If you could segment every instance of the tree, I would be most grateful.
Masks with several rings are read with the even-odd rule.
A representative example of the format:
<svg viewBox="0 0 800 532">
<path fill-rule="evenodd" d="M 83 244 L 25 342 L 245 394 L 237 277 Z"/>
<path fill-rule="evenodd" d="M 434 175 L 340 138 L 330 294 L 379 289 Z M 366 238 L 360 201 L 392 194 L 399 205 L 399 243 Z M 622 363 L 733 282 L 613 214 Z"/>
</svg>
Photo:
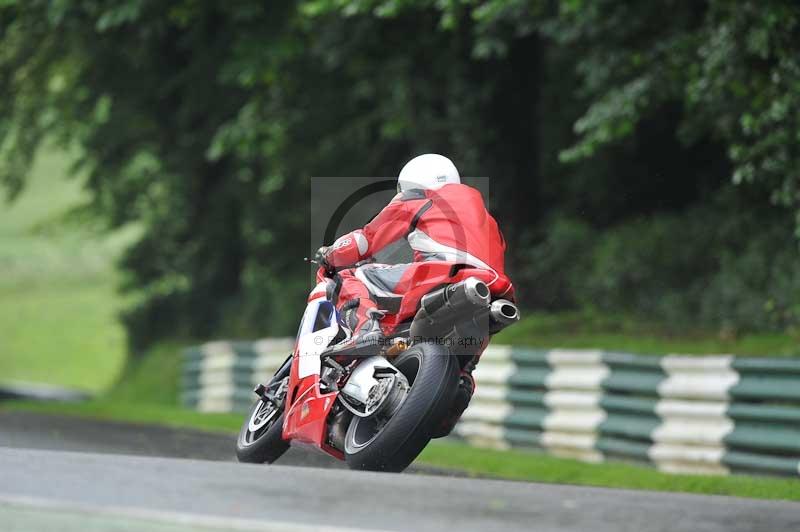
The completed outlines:
<svg viewBox="0 0 800 532">
<path fill-rule="evenodd" d="M 44 138 L 77 146 L 95 211 L 113 228 L 133 221 L 144 227 L 141 239 L 123 256 L 124 288 L 139 297 L 125 318 L 135 346 L 165 335 L 286 334 L 293 330 L 310 274 L 298 262 L 318 244 L 308 240 L 308 184 L 310 175 L 392 175 L 414 154 L 427 151 L 449 153 L 466 174 L 492 176 L 493 205 L 509 240 L 511 269 L 528 289 L 529 304 L 553 309 L 582 304 L 598 288 L 557 279 L 558 294 L 545 295 L 532 280 L 569 271 L 556 260 L 541 269 L 531 248 L 559 245 L 547 236 L 563 219 L 561 235 L 583 235 L 589 242 L 564 237 L 568 250 L 583 249 L 592 257 L 596 231 L 609 235 L 608 250 L 627 247 L 625 227 L 679 227 L 667 219 L 643 225 L 642 218 L 682 215 L 711 205 L 719 223 L 738 215 L 744 205 L 776 230 L 768 245 L 780 240 L 787 206 L 800 213 L 798 193 L 798 9 L 789 0 L 731 3 L 715 0 L 696 3 L 656 2 L 485 0 L 307 0 L 303 1 L 91 0 L 5 0 L 0 9 L 0 179 L 12 196 L 24 186 L 25 172 Z M 721 260 L 702 262 L 709 277 L 724 267 Z M 638 301 L 658 299 L 660 294 L 649 289 Z M 747 269 L 733 264 L 726 270 L 740 276 Z M 725 181 L 730 179 L 742 187 L 733 195 Z M 681 286 L 676 280 L 652 286 Z"/>
</svg>

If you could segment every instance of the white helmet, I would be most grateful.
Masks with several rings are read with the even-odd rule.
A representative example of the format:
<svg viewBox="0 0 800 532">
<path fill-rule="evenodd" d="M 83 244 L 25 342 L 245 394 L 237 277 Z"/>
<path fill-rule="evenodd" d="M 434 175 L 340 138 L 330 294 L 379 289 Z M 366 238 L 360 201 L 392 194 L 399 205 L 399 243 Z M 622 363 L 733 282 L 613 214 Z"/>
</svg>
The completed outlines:
<svg viewBox="0 0 800 532">
<path fill-rule="evenodd" d="M 457 184 L 461 182 L 458 170 L 449 158 L 436 154 L 423 154 L 412 159 L 403 167 L 399 175 L 397 188 L 398 192 L 414 189 L 437 189 L 447 184 Z"/>
</svg>

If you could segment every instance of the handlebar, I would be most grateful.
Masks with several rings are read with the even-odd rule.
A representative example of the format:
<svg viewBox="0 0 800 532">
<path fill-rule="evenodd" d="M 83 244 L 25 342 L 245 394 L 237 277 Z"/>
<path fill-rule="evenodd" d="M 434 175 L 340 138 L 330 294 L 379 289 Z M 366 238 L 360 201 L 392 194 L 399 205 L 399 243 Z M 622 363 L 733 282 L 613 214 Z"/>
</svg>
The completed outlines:
<svg viewBox="0 0 800 532">
<path fill-rule="evenodd" d="M 325 269 L 325 274 L 327 277 L 331 277 L 342 270 L 358 268 L 362 266 L 376 262 L 375 257 L 369 257 L 361 261 L 356 262 L 355 264 L 336 268 Z M 319 261 L 309 257 L 303 257 L 304 262 L 316 265 L 321 269 L 323 268 Z"/>
</svg>

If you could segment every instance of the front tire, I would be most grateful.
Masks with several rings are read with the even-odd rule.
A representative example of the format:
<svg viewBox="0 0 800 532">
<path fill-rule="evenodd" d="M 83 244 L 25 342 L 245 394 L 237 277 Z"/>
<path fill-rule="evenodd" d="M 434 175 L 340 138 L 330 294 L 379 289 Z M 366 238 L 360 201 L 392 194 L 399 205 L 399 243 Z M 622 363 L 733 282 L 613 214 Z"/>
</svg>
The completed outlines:
<svg viewBox="0 0 800 532">
<path fill-rule="evenodd" d="M 458 361 L 444 346 L 428 343 L 423 343 L 411 347 L 391 362 L 407 379 L 411 387 L 401 406 L 384 425 L 372 416 L 367 418 L 353 417 L 345 437 L 345 459 L 351 469 L 398 472 L 408 467 L 430 441 L 433 431 L 447 414 L 449 407 L 453 401 L 458 383 L 459 372 Z"/>
<path fill-rule="evenodd" d="M 236 455 L 240 462 L 251 463 L 273 463 L 289 449 L 289 443 L 282 439 L 282 434 L 284 415 L 282 407 L 269 414 L 265 414 L 264 410 L 274 406 L 260 399 L 253 404 L 237 438 Z M 264 419 L 267 415 L 272 415 L 268 419 Z"/>
</svg>

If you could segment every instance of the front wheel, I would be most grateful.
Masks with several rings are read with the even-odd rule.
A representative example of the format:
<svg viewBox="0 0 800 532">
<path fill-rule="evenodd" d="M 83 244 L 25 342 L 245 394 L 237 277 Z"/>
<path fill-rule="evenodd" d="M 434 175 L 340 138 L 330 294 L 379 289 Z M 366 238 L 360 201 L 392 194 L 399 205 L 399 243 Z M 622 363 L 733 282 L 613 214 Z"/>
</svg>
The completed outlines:
<svg viewBox="0 0 800 532">
<path fill-rule="evenodd" d="M 239 461 L 249 463 L 272 463 L 285 453 L 290 446 L 282 437 L 282 432 L 284 416 L 282 403 L 266 401 L 262 399 L 258 399 L 251 408 L 249 415 L 247 416 L 237 439 L 236 454 Z"/>
<path fill-rule="evenodd" d="M 411 347 L 391 362 L 405 376 L 410 386 L 406 395 L 388 420 L 376 415 L 368 417 L 353 417 L 345 437 L 345 460 L 351 469 L 399 472 L 409 466 L 431 439 L 433 430 L 441 423 L 454 399 L 459 377 L 458 361 L 444 346 L 428 343 L 423 343 Z"/>
</svg>

